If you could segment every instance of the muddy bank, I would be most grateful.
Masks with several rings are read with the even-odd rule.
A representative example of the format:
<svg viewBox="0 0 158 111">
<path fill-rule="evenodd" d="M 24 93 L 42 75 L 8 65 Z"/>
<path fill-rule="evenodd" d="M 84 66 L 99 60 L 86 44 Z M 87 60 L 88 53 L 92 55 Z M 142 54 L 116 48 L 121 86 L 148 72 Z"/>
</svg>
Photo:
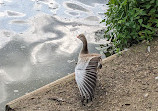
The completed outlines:
<svg viewBox="0 0 158 111">
<path fill-rule="evenodd" d="M 40 111 L 158 111 L 158 39 L 151 43 L 150 52 L 147 51 L 147 45 L 144 43 L 139 44 L 130 48 L 128 51 L 124 51 L 120 56 L 114 55 L 107 58 L 103 60 L 103 67 L 101 71 L 98 75 L 98 81 L 94 100 L 86 105 L 87 106 L 82 106 L 80 102 L 80 98 L 78 89 L 74 79 L 74 73 L 68 76 L 54 82 L 22 97 L 11 102 L 7 104 L 7 111 L 35 111 L 33 110 Z"/>
</svg>

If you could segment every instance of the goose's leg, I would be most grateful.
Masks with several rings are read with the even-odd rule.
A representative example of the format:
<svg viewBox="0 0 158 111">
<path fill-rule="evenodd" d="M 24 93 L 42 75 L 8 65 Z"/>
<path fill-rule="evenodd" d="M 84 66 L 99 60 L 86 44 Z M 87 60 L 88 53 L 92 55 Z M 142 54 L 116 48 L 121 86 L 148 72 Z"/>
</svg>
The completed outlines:
<svg viewBox="0 0 158 111">
<path fill-rule="evenodd" d="M 85 106 L 84 101 L 85 97 L 84 96 L 81 98 L 81 102 L 83 106 Z"/>
<path fill-rule="evenodd" d="M 88 104 L 88 99 L 89 101 L 88 97 L 86 101 Z"/>
<path fill-rule="evenodd" d="M 100 59 L 98 67 L 100 70 L 102 67 L 102 58 L 100 56 Z"/>
<path fill-rule="evenodd" d="M 91 102 L 92 100 L 92 94 L 89 99 Z"/>
<path fill-rule="evenodd" d="M 99 64 L 98 68 L 101 69 L 102 68 L 102 64 Z"/>
</svg>

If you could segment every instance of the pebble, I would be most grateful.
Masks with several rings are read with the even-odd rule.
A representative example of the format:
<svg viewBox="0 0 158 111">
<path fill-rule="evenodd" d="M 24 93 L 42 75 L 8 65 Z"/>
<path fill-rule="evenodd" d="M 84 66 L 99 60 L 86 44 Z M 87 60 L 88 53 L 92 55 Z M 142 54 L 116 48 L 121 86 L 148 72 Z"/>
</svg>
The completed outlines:
<svg viewBox="0 0 158 111">
<path fill-rule="evenodd" d="M 148 52 L 150 52 L 150 46 L 147 47 Z"/>
<path fill-rule="evenodd" d="M 124 48 L 124 51 L 128 51 L 128 48 Z"/>
<path fill-rule="evenodd" d="M 148 95 L 150 94 L 146 93 L 145 92 L 144 97 L 148 97 Z"/>
<path fill-rule="evenodd" d="M 157 80 L 158 80 L 158 76 L 154 78 L 156 79 Z"/>
</svg>

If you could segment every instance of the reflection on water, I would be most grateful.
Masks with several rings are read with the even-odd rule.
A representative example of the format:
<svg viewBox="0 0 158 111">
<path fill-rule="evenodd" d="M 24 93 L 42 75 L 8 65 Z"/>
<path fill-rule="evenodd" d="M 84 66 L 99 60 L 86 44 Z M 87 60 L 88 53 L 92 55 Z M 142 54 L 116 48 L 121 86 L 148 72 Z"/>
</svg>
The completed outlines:
<svg viewBox="0 0 158 111">
<path fill-rule="evenodd" d="M 11 11 L 8 10 L 7 13 L 8 17 L 21 17 L 25 16 L 25 14 L 17 12 Z"/>
<path fill-rule="evenodd" d="M 28 23 L 27 21 L 23 20 L 13 20 L 9 23 L 13 24 L 24 25 Z"/>
<path fill-rule="evenodd" d="M 94 6 L 96 4 L 105 4 L 106 1 L 104 0 L 76 0 L 82 3 L 87 5 Z"/>
<path fill-rule="evenodd" d="M 4 0 L 0 0 L 0 60 L 0 110 L 4 110 L 4 105 L 8 102 L 18 97 L 36 89 L 55 80 L 67 75 L 69 73 L 74 72 L 75 63 L 81 46 L 81 42 L 75 38 L 80 32 L 85 34 L 89 42 L 89 47 L 91 52 L 96 52 L 95 47 L 102 42 L 107 42 L 105 41 L 101 41 L 96 43 L 95 38 L 95 32 L 103 28 L 103 26 L 99 23 L 104 15 L 102 14 L 105 12 L 106 8 L 104 0 L 91 0 L 87 1 L 83 0 L 72 0 L 74 1 L 66 0 Z"/>
<path fill-rule="evenodd" d="M 4 102 L 7 97 L 7 93 L 5 87 L 6 84 L 8 84 L 14 80 L 9 76 L 8 75 L 4 70 L 0 69 L 0 104 L 1 102 L 2 104 L 3 100 Z"/>
<path fill-rule="evenodd" d="M 87 12 L 90 11 L 85 8 L 77 4 L 73 3 L 66 3 L 66 6 L 71 9 L 75 10 L 84 11 L 82 12 Z"/>
</svg>

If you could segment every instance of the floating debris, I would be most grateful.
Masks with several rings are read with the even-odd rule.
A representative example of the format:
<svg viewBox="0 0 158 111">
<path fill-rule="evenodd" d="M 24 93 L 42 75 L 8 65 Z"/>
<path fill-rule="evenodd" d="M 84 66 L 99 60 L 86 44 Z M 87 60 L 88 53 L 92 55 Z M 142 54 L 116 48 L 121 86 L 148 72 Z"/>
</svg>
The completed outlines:
<svg viewBox="0 0 158 111">
<path fill-rule="evenodd" d="M 20 47 L 22 50 L 26 48 L 26 46 L 22 46 Z"/>
<path fill-rule="evenodd" d="M 71 63 L 75 61 L 74 59 L 72 60 L 67 60 L 68 63 Z"/>
<path fill-rule="evenodd" d="M 20 92 L 18 90 L 14 90 L 15 93 Z"/>
</svg>

